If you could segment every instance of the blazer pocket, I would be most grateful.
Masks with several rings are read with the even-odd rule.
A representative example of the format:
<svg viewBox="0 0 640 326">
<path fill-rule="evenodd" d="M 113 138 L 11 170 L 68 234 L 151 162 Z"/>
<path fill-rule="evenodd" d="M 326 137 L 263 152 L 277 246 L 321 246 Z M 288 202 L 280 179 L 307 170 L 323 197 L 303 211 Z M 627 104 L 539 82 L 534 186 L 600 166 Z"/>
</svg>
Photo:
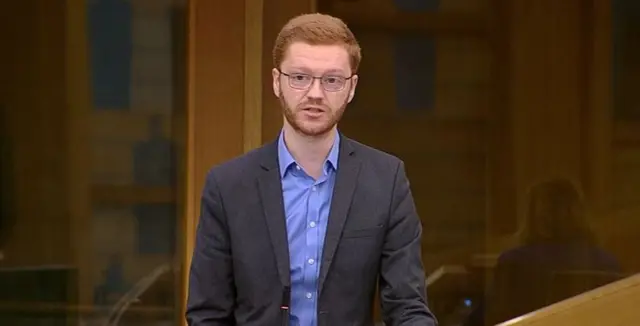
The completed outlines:
<svg viewBox="0 0 640 326">
<path fill-rule="evenodd" d="M 342 238 L 358 238 L 371 237 L 377 235 L 383 228 L 383 224 L 381 224 L 374 227 L 371 227 L 360 229 L 344 230 L 343 233 Z"/>
</svg>

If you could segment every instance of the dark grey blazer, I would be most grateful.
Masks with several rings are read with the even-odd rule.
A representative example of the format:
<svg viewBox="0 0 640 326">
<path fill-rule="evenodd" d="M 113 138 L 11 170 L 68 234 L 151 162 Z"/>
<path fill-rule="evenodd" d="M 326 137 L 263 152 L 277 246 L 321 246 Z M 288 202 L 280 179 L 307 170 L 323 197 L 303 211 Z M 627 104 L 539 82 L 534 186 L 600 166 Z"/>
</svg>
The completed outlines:
<svg viewBox="0 0 640 326">
<path fill-rule="evenodd" d="M 373 325 L 372 308 L 377 283 L 380 290 L 383 316 L 387 326 L 429 326 L 438 324 L 426 305 L 425 276 L 421 260 L 421 224 L 417 215 L 403 163 L 395 157 L 341 136 L 338 169 L 322 257 L 319 283 L 318 326 Z M 186 316 L 189 326 L 231 325 L 280 326 L 283 320 L 281 306 L 286 289 L 290 284 L 289 257 L 276 141 L 213 168 L 208 175 L 202 196 L 201 211 L 190 272 Z"/>
</svg>

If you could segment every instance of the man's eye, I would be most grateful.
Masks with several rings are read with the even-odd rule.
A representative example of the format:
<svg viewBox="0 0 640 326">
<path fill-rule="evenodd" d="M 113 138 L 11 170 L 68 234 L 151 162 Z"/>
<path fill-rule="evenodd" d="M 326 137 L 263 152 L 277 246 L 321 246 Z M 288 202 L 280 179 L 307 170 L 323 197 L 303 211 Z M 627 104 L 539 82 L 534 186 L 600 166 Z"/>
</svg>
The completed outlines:
<svg viewBox="0 0 640 326">
<path fill-rule="evenodd" d="M 327 76 L 324 78 L 324 82 L 328 84 L 339 84 L 343 82 L 343 78 L 335 76 Z"/>
<path fill-rule="evenodd" d="M 304 75 L 293 75 L 294 79 L 299 80 L 297 81 L 302 81 L 307 79 L 308 78 Z"/>
</svg>

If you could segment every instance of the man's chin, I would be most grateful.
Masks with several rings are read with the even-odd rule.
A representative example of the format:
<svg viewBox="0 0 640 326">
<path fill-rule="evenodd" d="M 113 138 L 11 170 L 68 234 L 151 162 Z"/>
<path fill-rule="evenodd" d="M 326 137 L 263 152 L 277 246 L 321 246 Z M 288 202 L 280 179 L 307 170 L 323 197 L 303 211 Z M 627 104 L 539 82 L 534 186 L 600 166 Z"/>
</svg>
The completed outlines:
<svg viewBox="0 0 640 326">
<path fill-rule="evenodd" d="M 333 129 L 333 125 L 328 124 L 324 123 L 323 124 L 305 123 L 298 123 L 297 126 L 294 126 L 294 129 L 306 136 L 315 137 L 324 135 L 328 133 Z"/>
</svg>

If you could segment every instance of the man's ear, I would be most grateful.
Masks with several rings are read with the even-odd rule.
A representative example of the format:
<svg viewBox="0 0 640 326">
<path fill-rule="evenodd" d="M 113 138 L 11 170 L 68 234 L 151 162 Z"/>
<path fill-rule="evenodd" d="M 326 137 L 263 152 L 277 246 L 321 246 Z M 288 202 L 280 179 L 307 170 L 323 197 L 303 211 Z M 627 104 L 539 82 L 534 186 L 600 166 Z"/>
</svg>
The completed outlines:
<svg viewBox="0 0 640 326">
<path fill-rule="evenodd" d="M 272 81 L 273 87 L 273 91 L 276 97 L 278 98 L 280 93 L 280 73 L 278 69 L 274 68 L 272 70 L 272 75 L 273 83 Z"/>
<path fill-rule="evenodd" d="M 351 79 L 351 87 L 349 93 L 348 99 L 348 103 L 350 103 L 353 99 L 355 95 L 355 92 L 358 81 L 358 75 L 353 75 Z"/>
</svg>

